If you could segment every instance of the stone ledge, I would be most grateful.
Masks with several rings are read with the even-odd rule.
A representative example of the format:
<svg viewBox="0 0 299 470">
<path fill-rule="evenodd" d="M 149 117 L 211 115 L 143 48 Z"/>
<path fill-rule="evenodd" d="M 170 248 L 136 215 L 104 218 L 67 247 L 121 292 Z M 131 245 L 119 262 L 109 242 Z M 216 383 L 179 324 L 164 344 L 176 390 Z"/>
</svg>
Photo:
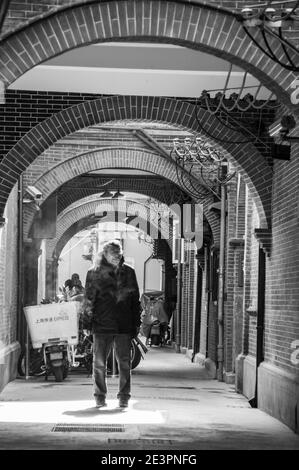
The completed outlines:
<svg viewBox="0 0 299 470">
<path fill-rule="evenodd" d="M 291 428 L 294 432 L 299 433 L 299 411 L 298 407 L 299 385 L 299 378 L 294 374 L 292 374 L 270 363 L 264 362 L 260 364 L 258 374 L 258 408 L 279 420 Z"/>
<path fill-rule="evenodd" d="M 236 376 L 236 374 L 232 372 L 224 372 L 224 379 L 225 383 L 230 384 L 235 384 Z"/>
<path fill-rule="evenodd" d="M 255 394 L 256 371 L 256 358 L 252 356 L 248 355 L 246 355 L 243 362 L 243 389 L 242 394 L 249 400 L 253 398 Z"/>
<path fill-rule="evenodd" d="M 205 367 L 207 373 L 209 378 L 214 379 L 218 378 L 217 377 L 217 373 L 216 364 L 210 358 L 206 358 L 203 354 L 199 353 L 197 354 L 196 354 L 194 358 L 194 362 L 200 364 L 200 365 Z"/>
<path fill-rule="evenodd" d="M 3 389 L 7 383 L 15 379 L 17 375 L 17 364 L 19 356 L 20 349 L 20 345 L 17 341 L 6 346 L 0 350 L 0 393 Z"/>
</svg>

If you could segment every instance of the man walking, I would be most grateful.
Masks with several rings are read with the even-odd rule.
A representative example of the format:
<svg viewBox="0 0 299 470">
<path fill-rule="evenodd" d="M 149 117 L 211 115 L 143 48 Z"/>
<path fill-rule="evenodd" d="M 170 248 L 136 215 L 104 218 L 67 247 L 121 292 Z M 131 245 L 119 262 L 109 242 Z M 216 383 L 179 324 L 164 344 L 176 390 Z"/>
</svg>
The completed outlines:
<svg viewBox="0 0 299 470">
<path fill-rule="evenodd" d="M 134 269 L 125 264 L 121 245 L 119 241 L 115 240 L 106 243 L 103 247 L 103 251 L 97 255 L 93 267 L 88 271 L 85 286 L 85 296 L 83 320 L 83 328 L 91 330 L 93 334 L 93 368 L 94 394 L 97 408 L 106 406 L 106 397 L 107 391 L 106 376 L 107 358 L 114 344 L 119 373 L 119 391 L 117 397 L 121 408 L 127 407 L 131 396 L 131 339 L 138 335 L 140 323 L 140 313 L 139 290 Z"/>
</svg>

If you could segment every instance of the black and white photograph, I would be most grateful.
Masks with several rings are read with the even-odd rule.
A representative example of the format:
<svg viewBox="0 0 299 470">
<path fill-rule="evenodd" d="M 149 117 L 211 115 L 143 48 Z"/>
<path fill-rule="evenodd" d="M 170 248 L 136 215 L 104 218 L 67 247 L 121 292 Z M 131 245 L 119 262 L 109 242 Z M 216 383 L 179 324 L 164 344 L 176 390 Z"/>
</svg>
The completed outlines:
<svg viewBox="0 0 299 470">
<path fill-rule="evenodd" d="M 275 451 L 299 450 L 299 0 L 0 0 L 0 453 L 16 456 L 20 464 L 31 465 L 35 456 L 57 466 L 66 457 L 69 466 L 96 465 L 136 468 L 161 465 L 194 466 L 222 462 L 221 451 L 271 451 L 269 458 L 275 462 Z M 255 452 L 245 454 L 253 464 Z"/>
</svg>

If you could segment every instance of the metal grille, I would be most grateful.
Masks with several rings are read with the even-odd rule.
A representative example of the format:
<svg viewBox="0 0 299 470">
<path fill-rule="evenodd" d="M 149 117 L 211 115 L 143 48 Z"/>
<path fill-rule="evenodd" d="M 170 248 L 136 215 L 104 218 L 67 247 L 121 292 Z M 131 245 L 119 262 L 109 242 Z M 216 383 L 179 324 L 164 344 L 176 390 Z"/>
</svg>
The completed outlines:
<svg viewBox="0 0 299 470">
<path fill-rule="evenodd" d="M 138 385 L 142 388 L 149 388 L 172 389 L 178 389 L 195 390 L 196 388 L 197 387 L 189 386 L 170 386 L 154 385 L 150 385 L 152 386 L 142 384 L 140 385 Z"/>
<path fill-rule="evenodd" d="M 170 401 L 168 400 L 179 401 L 187 402 L 190 401 L 197 402 L 201 400 L 197 398 L 193 398 L 183 397 L 185 398 L 178 397 L 174 397 L 156 396 L 148 396 L 136 395 L 136 398 L 141 399 L 156 399 Z"/>
<path fill-rule="evenodd" d="M 173 445 L 173 441 L 172 440 L 164 439 L 149 439 L 145 438 L 135 439 L 115 439 L 109 438 L 107 443 L 119 443 L 136 444 L 140 443 L 144 444 L 161 445 L 167 444 L 168 445 Z"/>
<path fill-rule="evenodd" d="M 51 432 L 106 432 L 104 433 L 111 432 L 125 432 L 125 426 L 121 424 L 114 425 L 116 424 L 99 424 L 71 423 L 73 424 L 65 423 L 59 423 L 52 428 Z"/>
</svg>

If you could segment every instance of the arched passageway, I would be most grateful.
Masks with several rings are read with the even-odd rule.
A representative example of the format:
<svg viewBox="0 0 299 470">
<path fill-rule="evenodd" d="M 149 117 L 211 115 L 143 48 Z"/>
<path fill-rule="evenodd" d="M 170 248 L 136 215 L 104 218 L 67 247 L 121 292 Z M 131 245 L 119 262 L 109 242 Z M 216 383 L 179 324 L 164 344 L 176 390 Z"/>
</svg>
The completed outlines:
<svg viewBox="0 0 299 470">
<path fill-rule="evenodd" d="M 298 283 L 293 282 L 298 276 L 297 212 L 296 185 L 298 173 L 297 143 L 292 144 L 291 159 L 285 162 L 271 160 L 272 169 L 255 146 L 247 142 L 245 137 L 220 125 L 210 113 L 201 109 L 198 116 L 212 135 L 209 140 L 212 145 L 217 137 L 240 141 L 238 145 L 230 143 L 218 147 L 238 172 L 228 191 L 227 205 L 221 211 L 227 216 L 225 248 L 224 308 L 217 317 L 220 270 L 217 263 L 219 253 L 208 241 L 198 254 L 184 246 L 182 259 L 177 258 L 177 266 L 182 265 L 182 322 L 185 328 L 179 352 L 190 353 L 194 331 L 195 307 L 200 306 L 200 347 L 204 360 L 209 359 L 209 355 L 220 362 L 224 352 L 225 380 L 229 383 L 236 381 L 236 388 L 249 399 L 254 398 L 260 408 L 268 411 L 297 431 L 298 415 L 297 353 L 298 309 L 294 302 L 298 295 Z M 110 41 L 166 42 L 207 52 L 213 55 L 220 56 L 250 72 L 277 95 L 278 101 L 284 104 L 280 109 L 298 115 L 298 106 L 291 103 L 292 86 L 297 77 L 265 56 L 246 36 L 242 26 L 231 13 L 200 2 L 124 1 L 120 2 L 84 2 L 52 12 L 6 36 L 0 42 L 0 77 L 7 86 L 32 67 L 63 52 L 82 45 Z M 14 186 L 20 175 L 48 149 L 64 137 L 92 125 L 125 121 L 167 123 L 197 135 L 202 130 L 194 118 L 194 106 L 181 100 L 142 96 L 111 96 L 97 98 L 68 108 L 50 117 L 47 110 L 45 121 L 39 116 L 39 123 L 17 141 L 12 138 L 11 145 L 0 166 L 0 216 L 9 197 L 5 212 L 10 224 L 1 233 L 1 279 L 4 283 L 6 267 L 8 274 L 0 300 L 8 330 L 0 333 L 9 344 L 5 347 L 12 362 L 16 359 L 17 346 L 15 339 L 14 324 L 17 314 L 22 308 L 21 298 L 15 307 L 12 287 L 18 284 L 18 242 L 13 235 L 18 232 L 17 190 Z M 219 205 L 213 200 L 212 208 L 215 223 L 209 222 L 215 234 L 219 233 Z M 69 179 L 62 180 L 55 174 L 56 181 L 47 192 L 49 196 Z M 223 325 L 225 345 L 217 344 L 218 324 Z M 48 182 L 41 171 L 39 178 L 46 186 L 56 171 L 53 167 L 54 173 L 48 172 Z M 279 55 L 279 43 L 273 38 L 272 46 Z M 157 153 L 152 159 L 159 164 L 164 161 Z M 73 163 L 83 155 L 73 154 Z M 201 290 L 195 293 L 196 278 Z"/>
<path fill-rule="evenodd" d="M 175 165 L 160 156 L 156 153 L 143 149 L 133 148 L 131 149 L 126 147 L 120 148 L 106 148 L 76 156 L 63 162 L 53 167 L 34 183 L 36 187 L 42 191 L 44 200 L 48 197 L 63 184 L 76 176 L 96 170 L 110 168 L 144 170 L 149 171 L 166 179 L 179 186 L 180 183 L 177 177 Z M 219 218 L 207 210 L 212 201 L 211 196 L 207 195 L 203 201 L 205 215 L 213 231 L 215 243 L 219 245 Z M 31 225 L 36 214 L 34 207 L 30 206 L 24 213 L 24 235 L 25 239 L 29 237 Z M 200 184 L 198 184 L 199 191 L 202 190 Z"/>
<path fill-rule="evenodd" d="M 5 201 L 18 173 L 25 170 L 29 164 L 35 160 L 44 150 L 61 138 L 81 128 L 101 122 L 108 122 L 121 119 L 146 120 L 170 123 L 187 130 L 196 131 L 198 126 L 194 118 L 195 106 L 163 98 L 155 99 L 148 97 L 112 97 L 85 103 L 66 110 L 58 114 L 38 125 L 16 144 L 2 162 L 3 176 L 7 182 L 0 193 Z M 227 129 L 210 113 L 201 109 L 199 119 L 206 123 L 206 126 L 212 129 L 215 136 L 226 136 L 227 140 L 246 142 L 242 144 L 223 144 L 222 150 L 229 160 L 244 178 L 254 198 L 261 217 L 261 225 L 266 227 L 269 223 L 271 206 L 270 202 L 272 179 L 272 171 L 257 149 L 237 132 Z M 14 166 L 13 177 L 10 166 L 11 160 L 19 162 Z"/>
</svg>

